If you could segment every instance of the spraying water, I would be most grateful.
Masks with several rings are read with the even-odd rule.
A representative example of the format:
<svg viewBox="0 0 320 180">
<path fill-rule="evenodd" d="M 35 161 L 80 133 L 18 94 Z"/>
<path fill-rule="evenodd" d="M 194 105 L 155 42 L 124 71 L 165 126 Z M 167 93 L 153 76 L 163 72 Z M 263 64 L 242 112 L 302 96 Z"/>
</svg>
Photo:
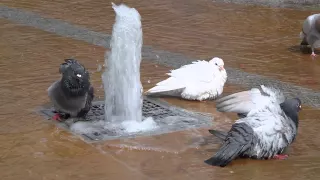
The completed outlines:
<svg viewBox="0 0 320 180">
<path fill-rule="evenodd" d="M 118 6 L 112 3 L 112 6 L 116 14 L 116 21 L 113 27 L 113 31 L 111 41 L 111 53 L 106 53 L 105 62 L 105 70 L 102 76 L 105 94 L 105 116 L 104 120 L 90 121 L 78 121 L 70 125 L 70 130 L 75 133 L 86 137 L 87 138 L 98 140 L 103 139 L 110 139 L 122 137 L 134 137 L 137 135 L 141 135 L 146 132 L 154 131 L 151 133 L 160 134 L 170 132 L 183 128 L 194 128 L 199 123 L 205 125 L 205 122 L 212 122 L 212 117 L 203 119 L 204 117 L 200 116 L 194 117 L 193 115 L 189 117 L 174 115 L 162 118 L 161 122 L 157 119 L 158 124 L 154 121 L 152 117 L 142 117 L 142 110 L 143 101 L 142 94 L 142 86 L 140 80 L 140 69 L 141 57 L 142 39 L 141 18 L 137 10 L 122 4 Z M 132 148 L 139 149 L 159 150 L 156 144 L 140 144 L 134 141 L 133 145 L 128 145 Z M 183 113 L 187 113 L 187 111 L 177 111 Z M 164 149 L 173 149 L 171 147 Z M 183 151 L 188 148 L 182 148 Z M 160 149 L 162 150 L 163 143 Z"/>
<path fill-rule="evenodd" d="M 140 66 L 141 58 L 142 38 L 141 17 L 137 10 L 122 4 L 118 6 L 112 3 L 112 6 L 116 14 L 116 21 L 113 27 L 113 31 L 111 41 L 111 53 L 106 54 L 105 62 L 106 66 L 105 72 L 103 73 L 102 77 L 105 93 L 105 119 L 113 124 L 116 123 L 122 123 L 123 126 L 127 126 L 128 131 L 136 131 L 150 129 L 145 126 L 151 127 L 155 125 L 155 122 L 149 118 L 143 121 L 142 120 L 142 104 L 143 100 L 142 95 L 143 89 L 140 80 Z"/>
</svg>

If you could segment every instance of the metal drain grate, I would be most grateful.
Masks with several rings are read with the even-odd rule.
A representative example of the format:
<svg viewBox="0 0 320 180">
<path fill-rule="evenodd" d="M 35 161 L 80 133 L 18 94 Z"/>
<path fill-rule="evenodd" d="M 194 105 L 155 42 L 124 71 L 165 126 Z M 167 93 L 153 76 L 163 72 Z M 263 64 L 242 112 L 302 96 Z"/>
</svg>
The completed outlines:
<svg viewBox="0 0 320 180">
<path fill-rule="evenodd" d="M 212 119 L 211 115 L 194 112 L 189 111 L 178 107 L 172 106 L 165 102 L 155 99 L 144 97 L 142 111 L 143 117 L 152 117 L 157 124 L 158 128 L 151 131 L 132 133 L 128 133 L 120 130 L 108 129 L 103 128 L 102 126 L 97 128 L 97 125 L 95 125 L 95 132 L 89 133 L 85 133 L 79 134 L 83 139 L 88 142 L 94 142 L 106 140 L 135 137 L 139 135 L 140 136 L 155 135 L 161 134 L 193 128 L 207 127 L 212 125 Z M 94 101 L 91 110 L 86 117 L 87 123 L 96 122 L 104 120 L 104 101 Z M 76 134 L 69 129 L 73 123 L 73 121 L 58 122 L 51 119 L 54 115 L 53 108 L 51 107 L 47 108 L 43 107 L 38 112 L 43 115 L 53 122 L 58 126 L 70 131 L 74 134 Z"/>
</svg>

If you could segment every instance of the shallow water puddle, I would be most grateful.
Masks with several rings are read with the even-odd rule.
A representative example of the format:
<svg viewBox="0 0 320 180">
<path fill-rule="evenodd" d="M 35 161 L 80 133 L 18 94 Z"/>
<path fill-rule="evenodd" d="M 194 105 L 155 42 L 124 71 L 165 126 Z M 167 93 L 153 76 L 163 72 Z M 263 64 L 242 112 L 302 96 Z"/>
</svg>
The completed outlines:
<svg viewBox="0 0 320 180">
<path fill-rule="evenodd" d="M 54 121 L 56 125 L 81 136 L 85 141 L 90 142 L 96 142 L 115 139 L 133 138 L 137 136 L 149 136 L 156 135 L 173 132 L 204 127 L 211 127 L 213 119 L 210 114 L 202 114 L 190 111 L 177 107 L 168 104 L 163 101 L 158 100 L 150 98 L 144 97 L 142 112 L 143 116 L 147 118 L 152 117 L 157 124 L 155 128 L 148 131 L 127 132 L 117 126 L 112 127 L 112 123 L 104 125 L 105 113 L 104 105 L 104 101 L 97 101 L 93 103 L 93 107 L 86 117 L 86 121 L 81 122 L 79 121 L 74 123 L 72 119 L 59 122 L 52 120 L 54 109 L 52 108 L 43 108 L 38 111 L 42 114 L 46 116 L 49 120 Z M 77 130 L 76 126 L 80 127 Z"/>
</svg>

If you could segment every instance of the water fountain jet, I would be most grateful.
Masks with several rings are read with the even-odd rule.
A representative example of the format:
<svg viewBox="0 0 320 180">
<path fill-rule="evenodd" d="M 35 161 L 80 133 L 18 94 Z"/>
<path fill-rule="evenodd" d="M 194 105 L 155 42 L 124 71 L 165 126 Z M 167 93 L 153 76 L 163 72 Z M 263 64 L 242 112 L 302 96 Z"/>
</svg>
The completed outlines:
<svg viewBox="0 0 320 180">
<path fill-rule="evenodd" d="M 110 123 L 114 124 L 120 123 L 124 126 L 126 126 L 128 131 L 145 130 L 155 127 L 155 122 L 150 118 L 148 118 L 143 121 L 142 112 L 142 106 L 143 100 L 142 96 L 143 88 L 140 81 L 141 50 L 143 41 L 142 38 L 141 17 L 137 10 L 122 4 L 118 6 L 113 3 L 111 4 L 116 14 L 116 22 L 114 23 L 111 41 L 111 52 L 106 53 L 105 61 L 106 67 L 105 71 L 102 76 L 105 93 L 105 120 Z"/>
</svg>

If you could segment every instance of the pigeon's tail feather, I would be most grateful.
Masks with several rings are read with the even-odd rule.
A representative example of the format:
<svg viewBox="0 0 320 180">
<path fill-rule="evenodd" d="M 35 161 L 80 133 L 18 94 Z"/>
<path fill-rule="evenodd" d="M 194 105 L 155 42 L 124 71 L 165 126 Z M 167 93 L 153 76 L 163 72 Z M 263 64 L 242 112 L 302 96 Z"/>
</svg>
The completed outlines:
<svg viewBox="0 0 320 180">
<path fill-rule="evenodd" d="M 178 89 L 166 91 L 153 92 L 149 92 L 149 91 L 145 93 L 148 96 L 155 96 L 153 97 L 162 96 L 167 96 L 180 97 L 181 95 L 181 94 L 185 88 L 180 88 L 182 89 Z"/>
<path fill-rule="evenodd" d="M 209 159 L 205 160 L 205 164 L 206 163 L 213 166 L 217 166 L 224 167 L 230 163 L 233 160 L 239 156 L 242 152 L 243 145 L 242 147 L 241 144 L 235 143 L 231 143 L 229 144 L 224 144 L 220 149 L 214 156 Z"/>
<path fill-rule="evenodd" d="M 216 130 L 209 130 L 209 132 L 217 137 L 222 140 L 225 140 L 227 136 L 227 133 L 222 131 Z"/>
<path fill-rule="evenodd" d="M 233 160 L 245 152 L 252 145 L 253 141 L 253 134 L 254 132 L 252 128 L 245 123 L 237 123 L 232 125 L 232 127 L 225 139 L 224 143 L 217 153 L 211 158 L 205 161 L 205 163 L 206 163 L 213 166 L 218 166 L 223 167 L 227 165 Z"/>
</svg>

